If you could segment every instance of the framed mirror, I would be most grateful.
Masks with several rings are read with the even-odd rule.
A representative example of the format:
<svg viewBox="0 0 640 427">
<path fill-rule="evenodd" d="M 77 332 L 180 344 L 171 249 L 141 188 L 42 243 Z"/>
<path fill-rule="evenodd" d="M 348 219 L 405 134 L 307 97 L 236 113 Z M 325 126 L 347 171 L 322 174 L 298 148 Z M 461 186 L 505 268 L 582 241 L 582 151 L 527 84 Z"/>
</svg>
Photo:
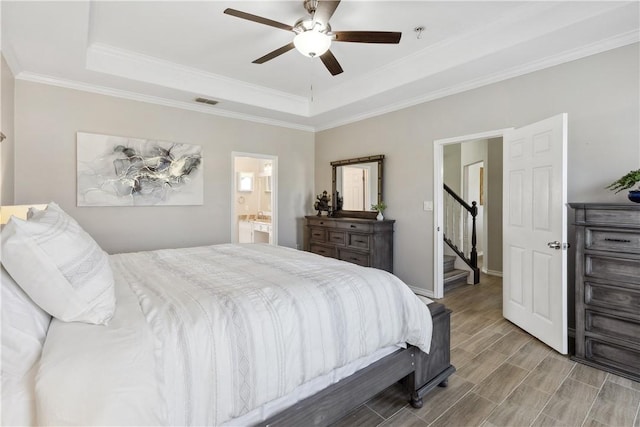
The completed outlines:
<svg viewBox="0 0 640 427">
<path fill-rule="evenodd" d="M 333 215 L 339 217 L 376 218 L 377 212 L 371 210 L 371 205 L 383 202 L 383 165 L 384 155 L 376 155 L 374 156 L 362 157 L 331 162 L 332 170 L 332 198 L 334 209 Z"/>
</svg>

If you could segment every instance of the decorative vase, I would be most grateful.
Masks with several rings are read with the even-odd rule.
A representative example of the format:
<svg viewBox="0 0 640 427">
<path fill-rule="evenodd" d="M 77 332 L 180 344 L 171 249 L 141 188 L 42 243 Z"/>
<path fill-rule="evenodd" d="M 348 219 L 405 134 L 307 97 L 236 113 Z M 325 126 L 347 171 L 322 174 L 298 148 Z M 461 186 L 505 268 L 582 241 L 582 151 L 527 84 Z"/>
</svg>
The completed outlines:
<svg viewBox="0 0 640 427">
<path fill-rule="evenodd" d="M 640 190 L 630 190 L 628 194 L 628 196 L 629 200 L 636 203 L 640 203 Z"/>
<path fill-rule="evenodd" d="M 376 218 L 378 221 L 382 221 L 384 219 L 383 215 L 381 211 L 378 211 L 378 213 L 376 217 Z"/>
</svg>

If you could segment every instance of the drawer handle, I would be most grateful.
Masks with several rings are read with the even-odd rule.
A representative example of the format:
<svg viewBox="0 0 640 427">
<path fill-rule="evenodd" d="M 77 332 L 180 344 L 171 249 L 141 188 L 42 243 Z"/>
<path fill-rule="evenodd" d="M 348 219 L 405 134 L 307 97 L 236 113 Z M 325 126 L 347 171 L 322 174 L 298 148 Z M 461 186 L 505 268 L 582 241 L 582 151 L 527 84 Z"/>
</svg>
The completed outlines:
<svg viewBox="0 0 640 427">
<path fill-rule="evenodd" d="M 361 240 L 355 240 L 356 243 L 367 243 L 365 241 Z"/>
<path fill-rule="evenodd" d="M 622 243 L 631 243 L 631 240 L 627 239 L 622 239 L 608 238 L 603 239 L 606 241 Z"/>
<path fill-rule="evenodd" d="M 342 240 L 342 238 L 338 236 L 334 236 L 333 239 L 334 240 Z"/>
<path fill-rule="evenodd" d="M 318 253 L 323 254 L 327 251 L 324 250 L 318 250 Z"/>
<path fill-rule="evenodd" d="M 322 221 L 318 223 L 321 225 L 324 225 L 324 222 Z"/>
<path fill-rule="evenodd" d="M 357 226 L 352 224 L 351 226 L 350 224 L 350 228 L 357 228 Z"/>
<path fill-rule="evenodd" d="M 358 261 L 360 259 L 356 257 L 351 257 L 350 260 L 354 261 Z"/>
</svg>

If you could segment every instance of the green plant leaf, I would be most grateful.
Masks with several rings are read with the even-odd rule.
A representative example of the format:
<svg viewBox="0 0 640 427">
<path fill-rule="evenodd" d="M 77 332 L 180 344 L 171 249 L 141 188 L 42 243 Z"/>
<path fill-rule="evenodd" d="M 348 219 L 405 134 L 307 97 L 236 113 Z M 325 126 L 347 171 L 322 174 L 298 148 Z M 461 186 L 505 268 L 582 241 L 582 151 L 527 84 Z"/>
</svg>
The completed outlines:
<svg viewBox="0 0 640 427">
<path fill-rule="evenodd" d="M 633 187 L 640 182 L 640 169 L 633 171 L 633 170 L 607 186 L 605 188 L 615 192 L 616 193 Z"/>
</svg>

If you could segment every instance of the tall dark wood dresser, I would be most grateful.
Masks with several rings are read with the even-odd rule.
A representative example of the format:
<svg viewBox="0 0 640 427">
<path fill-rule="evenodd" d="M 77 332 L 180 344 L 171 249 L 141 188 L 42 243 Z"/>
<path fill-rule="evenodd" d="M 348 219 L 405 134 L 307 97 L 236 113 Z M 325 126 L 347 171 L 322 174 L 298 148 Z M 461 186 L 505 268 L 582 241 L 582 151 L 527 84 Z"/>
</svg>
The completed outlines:
<svg viewBox="0 0 640 427">
<path fill-rule="evenodd" d="M 575 360 L 640 382 L 640 205 L 626 204 L 571 203 L 571 207 L 575 210 L 576 245 L 575 314 Z"/>
<path fill-rule="evenodd" d="M 346 218 L 319 216 L 305 216 L 304 250 L 321 255 L 346 261 L 366 267 L 372 267 L 393 272 L 393 232 L 394 220 L 385 220 L 379 221 L 374 219 Z"/>
</svg>

